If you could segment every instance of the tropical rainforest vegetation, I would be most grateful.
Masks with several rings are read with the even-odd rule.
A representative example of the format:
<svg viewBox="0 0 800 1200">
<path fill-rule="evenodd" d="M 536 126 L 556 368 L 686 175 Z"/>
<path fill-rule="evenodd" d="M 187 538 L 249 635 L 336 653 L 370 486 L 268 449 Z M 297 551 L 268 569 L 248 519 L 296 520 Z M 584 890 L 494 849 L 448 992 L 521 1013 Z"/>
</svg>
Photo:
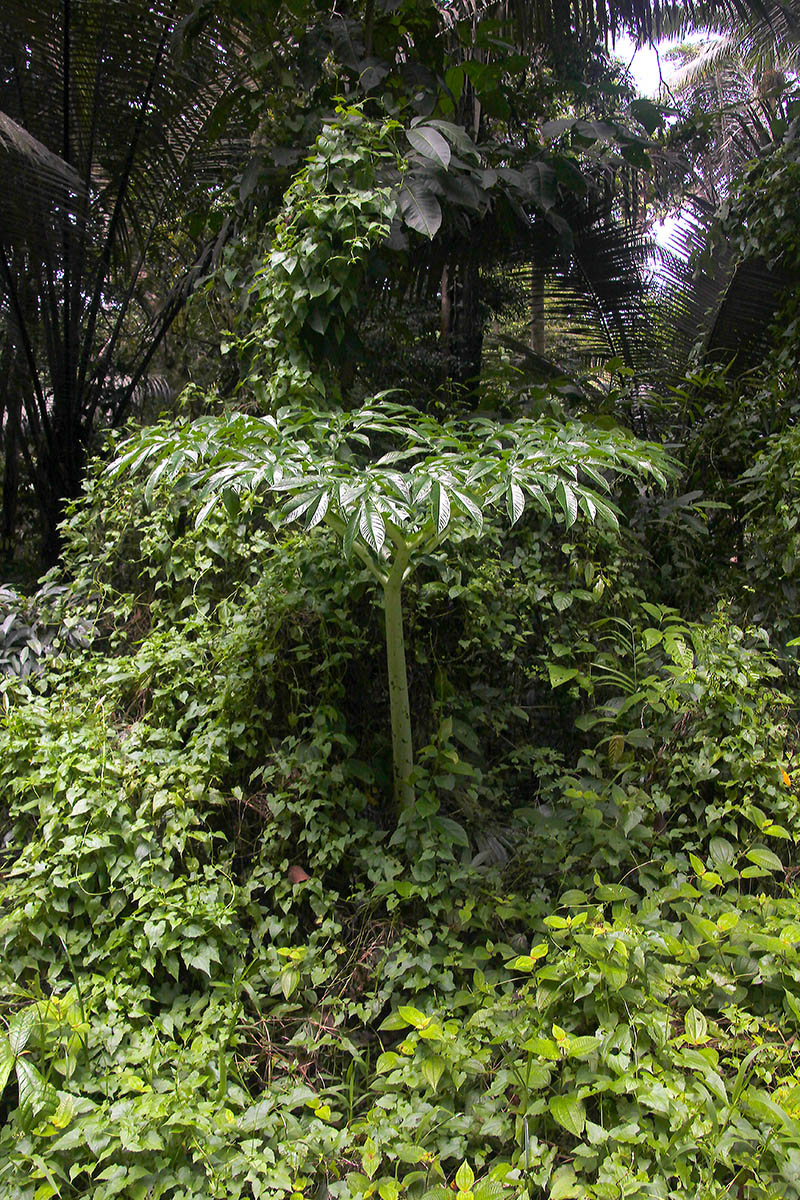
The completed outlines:
<svg viewBox="0 0 800 1200">
<path fill-rule="evenodd" d="M 794 0 L 527 0 L 482 6 L 455 0 L 195 0 L 6 0 L 0 8 L 0 404 L 2 455 L 0 634 L 0 1189 L 1 1200 L 319 1199 L 796 1200 L 800 1195 L 800 689 L 797 654 L 800 575 L 800 10 Z M 671 37 L 679 71 L 657 100 L 640 95 L 612 48 L 623 34 L 643 43 Z M 671 248 L 654 239 L 659 220 L 681 214 Z"/>
</svg>

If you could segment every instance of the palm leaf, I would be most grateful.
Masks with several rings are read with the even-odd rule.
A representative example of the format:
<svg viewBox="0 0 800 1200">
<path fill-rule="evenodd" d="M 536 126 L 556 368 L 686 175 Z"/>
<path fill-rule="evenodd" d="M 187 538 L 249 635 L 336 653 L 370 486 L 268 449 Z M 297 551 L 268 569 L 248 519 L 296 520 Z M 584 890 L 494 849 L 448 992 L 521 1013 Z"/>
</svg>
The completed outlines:
<svg viewBox="0 0 800 1200">
<path fill-rule="evenodd" d="M 755 257 L 738 262 L 728 242 L 714 237 L 715 215 L 710 206 L 695 202 L 682 215 L 673 238 L 674 249 L 659 249 L 659 281 L 658 309 L 669 333 L 670 357 L 675 374 L 679 374 L 692 350 L 700 351 L 705 358 L 735 359 L 737 371 L 745 371 L 761 360 L 769 345 L 769 331 L 788 281 L 781 273 Z"/>
<path fill-rule="evenodd" d="M 96 413 L 113 393 L 112 414 L 119 420 L 143 381 L 166 331 L 192 288 L 206 251 L 182 230 L 164 236 L 173 217 L 208 180 L 208 149 L 215 137 L 214 162 L 219 162 L 218 129 L 223 123 L 245 64 L 235 35 L 225 37 L 217 19 L 207 15 L 187 46 L 185 22 L 194 9 L 185 0 L 62 0 L 47 6 L 7 0 L 0 8 L 0 161 L 15 155 L 15 164 L 0 184 L 0 215 L 10 208 L 15 219 L 0 221 L 0 305 L 13 315 L 15 345 L 29 381 L 25 412 L 34 468 L 33 482 L 50 524 L 57 518 L 61 498 L 76 494 Z M 176 281 L 165 302 L 144 321 L 134 320 L 136 283 L 158 240 L 161 269 Z M 32 171 L 44 201 L 24 207 L 6 200 L 6 191 L 24 193 Z M 71 200 L 69 222 L 63 220 L 65 187 Z M 42 220 L 42 203 L 55 192 L 56 199 Z M 115 384 L 121 373 L 131 381 L 122 391 Z M 122 341 L 127 345 L 124 365 L 118 361 Z M 244 146 L 229 143 L 231 156 Z"/>
<path fill-rule="evenodd" d="M 0 112 L 0 226 L 4 231 L 4 239 L 18 239 L 28 245 L 41 239 L 48 223 L 63 221 L 68 214 L 74 215 L 84 193 L 83 184 L 75 170 L 4 112 Z"/>
<path fill-rule="evenodd" d="M 626 30 L 645 41 L 660 37 L 679 20 L 678 13 L 688 29 L 707 24 L 710 19 L 729 20 L 734 16 L 741 20 L 751 19 L 754 15 L 763 16 L 774 0 L 685 0 L 680 6 L 654 0 L 510 0 L 506 3 L 487 6 L 484 12 L 491 17 L 506 16 L 518 42 L 523 47 L 546 44 L 556 49 L 578 35 L 582 40 L 588 37 L 609 39 Z M 474 8 L 468 0 L 457 0 L 447 8 L 452 20 L 474 18 Z"/>
</svg>

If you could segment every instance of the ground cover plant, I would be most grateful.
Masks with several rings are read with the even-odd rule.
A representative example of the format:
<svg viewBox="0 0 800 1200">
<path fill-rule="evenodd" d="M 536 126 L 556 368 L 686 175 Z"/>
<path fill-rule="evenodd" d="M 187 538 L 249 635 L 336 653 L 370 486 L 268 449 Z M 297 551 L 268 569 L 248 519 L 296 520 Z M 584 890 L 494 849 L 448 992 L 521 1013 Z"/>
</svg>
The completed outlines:
<svg viewBox="0 0 800 1200">
<path fill-rule="evenodd" d="M 747 1196 L 794 1195 L 798 1148 L 791 1032 L 798 1018 L 797 925 L 791 870 L 796 812 L 788 705 L 764 647 L 725 618 L 694 627 L 645 603 L 622 638 L 605 598 L 574 598 L 583 607 L 584 649 L 574 656 L 540 630 L 523 639 L 502 559 L 457 598 L 460 651 L 487 684 L 510 649 L 543 695 L 554 677 L 586 731 L 580 751 L 540 741 L 533 761 L 494 762 L 500 711 L 475 722 L 455 670 L 422 750 L 417 811 L 397 826 L 391 811 L 388 758 L 358 707 L 385 703 L 379 621 L 364 591 L 371 585 L 310 534 L 265 542 L 255 569 L 248 545 L 234 599 L 214 602 L 213 563 L 227 537 L 241 545 L 252 526 L 221 511 L 196 531 L 189 527 L 165 561 L 141 555 L 153 594 L 116 593 L 101 643 L 49 671 L 46 684 L 8 681 L 3 776 L 9 803 L 3 930 L 7 1025 L 3 1188 L 15 1195 L 277 1195 L 442 1194 L 459 1170 L 461 1191 L 519 1195 L 722 1195 L 736 1179 Z M 561 549 L 538 558 L 517 595 L 543 588 L 569 587 Z M 136 526 L 157 556 L 176 520 L 169 497 Z M 425 646 L 441 613 L 435 596 L 412 608 L 413 644 Z M 131 532 L 128 499 L 119 496 L 110 531 Z M 517 535 L 529 558 L 543 537 L 536 525 Z M 90 521 L 85 511 L 74 517 L 76 545 Z M 451 607 L 452 582 L 429 581 Z M 414 669 L 435 680 L 423 654 Z"/>
<path fill-rule="evenodd" d="M 2 662 L 0 940 L 0 1195 L 26 1200 L 352 1197 L 565 1200 L 773 1200 L 800 1196 L 800 944 L 796 692 L 774 652 L 775 628 L 747 625 L 730 604 L 700 596 L 689 618 L 658 592 L 666 529 L 684 547 L 703 510 L 661 493 L 676 465 L 659 446 L 640 443 L 610 415 L 569 414 L 559 388 L 547 389 L 548 419 L 467 413 L 458 419 L 345 392 L 322 352 L 314 299 L 326 294 L 325 317 L 343 332 L 366 273 L 367 252 L 387 235 L 395 202 L 372 173 L 394 131 L 345 110 L 331 121 L 291 187 L 254 273 L 249 327 L 228 342 L 245 364 L 234 406 L 190 424 L 172 421 L 145 430 L 97 461 L 62 530 L 63 561 L 42 595 L 57 598 L 39 656 L 32 616 L 23 629 L 41 669 L 24 673 L 10 650 Z M 792 438 L 785 434 L 745 477 L 760 501 L 742 541 L 764 565 L 773 537 L 791 555 L 790 483 L 780 465 Z M 390 609 L 403 595 L 403 727 L 375 717 L 397 704 Z M 759 519 L 778 495 L 777 530 Z"/>
</svg>

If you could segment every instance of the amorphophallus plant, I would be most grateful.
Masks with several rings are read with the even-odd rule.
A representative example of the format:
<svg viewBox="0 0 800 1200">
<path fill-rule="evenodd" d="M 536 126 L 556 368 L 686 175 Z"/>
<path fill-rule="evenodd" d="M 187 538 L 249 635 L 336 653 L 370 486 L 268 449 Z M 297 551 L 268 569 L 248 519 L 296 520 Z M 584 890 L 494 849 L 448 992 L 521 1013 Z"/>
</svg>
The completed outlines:
<svg viewBox="0 0 800 1200">
<path fill-rule="evenodd" d="M 506 423 L 485 418 L 442 422 L 379 396 L 351 413 L 285 409 L 264 417 L 236 413 L 224 418 L 203 418 L 188 426 L 149 428 L 124 445 L 109 469 L 117 474 L 148 470 L 147 493 L 164 480 L 189 472 L 200 499 L 198 525 L 220 501 L 234 511 L 244 490 L 272 493 L 287 520 L 336 536 L 347 559 L 357 558 L 379 585 L 383 603 L 393 751 L 394 800 L 399 814 L 414 806 L 413 749 L 403 624 L 403 588 L 421 558 L 457 539 L 481 535 L 485 514 L 500 510 L 513 526 L 531 506 L 568 528 L 581 519 L 618 529 L 618 511 L 609 496 L 613 479 L 630 475 L 665 486 L 674 463 L 660 446 L 639 441 L 622 429 L 602 430 L 586 424 L 524 419 Z"/>
</svg>

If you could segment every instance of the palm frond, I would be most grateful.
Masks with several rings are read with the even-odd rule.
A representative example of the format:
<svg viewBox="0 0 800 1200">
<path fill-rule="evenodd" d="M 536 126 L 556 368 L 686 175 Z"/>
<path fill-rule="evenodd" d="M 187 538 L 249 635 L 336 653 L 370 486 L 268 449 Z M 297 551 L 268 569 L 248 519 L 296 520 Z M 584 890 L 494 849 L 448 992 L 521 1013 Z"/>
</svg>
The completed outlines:
<svg viewBox="0 0 800 1200">
<path fill-rule="evenodd" d="M 517 42 L 524 47 L 545 44 L 555 48 L 577 36 L 582 39 L 589 37 L 607 40 L 627 31 L 644 42 L 663 36 L 667 21 L 676 21 L 674 10 L 679 6 L 659 0 L 504 0 L 503 4 L 488 4 L 481 10 L 495 17 L 506 18 L 512 27 Z M 752 18 L 754 14 L 763 14 L 772 0 L 686 0 L 680 7 L 683 11 L 683 19 L 694 29 L 708 18 L 723 20 Z M 474 19 L 480 10 L 469 0 L 455 0 L 446 10 L 453 20 Z"/>
<path fill-rule="evenodd" d="M 698 30 L 731 38 L 741 57 L 789 57 L 796 67 L 800 59 L 800 14 L 792 0 L 764 0 L 757 4 L 710 3 L 701 1 L 694 4 L 672 3 L 663 5 L 660 20 L 660 32 L 663 37 L 680 37 Z"/>
<path fill-rule="evenodd" d="M 769 330 L 777 314 L 788 279 L 759 258 L 753 257 L 738 264 L 724 293 L 705 343 L 706 355 L 711 358 L 735 359 L 736 372 L 746 371 L 762 361 L 770 346 Z"/>
<path fill-rule="evenodd" d="M 6 115 L 0 131 L 0 162 L 15 156 L 13 168 L 0 173 L 0 215 L 11 212 L 14 219 L 0 220 L 0 306 L 12 314 L 15 343 L 31 385 L 26 410 L 30 438 L 42 468 L 34 480 L 47 507 L 54 491 L 63 498 L 76 492 L 95 413 L 103 407 L 123 341 L 131 387 L 112 390 L 117 418 L 145 376 L 170 322 L 185 299 L 203 249 L 183 230 L 170 228 L 172 213 L 202 192 L 210 173 L 207 151 L 213 139 L 215 164 L 219 162 L 222 129 L 247 64 L 234 32 L 223 29 L 212 4 L 187 41 L 187 22 L 197 10 L 188 0 L 63 0 L 50 5 L 7 0 L 0 7 L 0 111 Z M 162 273 L 178 282 L 150 322 L 131 321 L 137 282 L 157 243 Z M 51 198 L 43 220 L 42 203 L 21 204 L 32 171 L 42 196 Z M 244 140 L 228 142 L 231 160 L 248 149 Z M 63 221 L 65 187 L 69 200 L 69 221 Z"/>
<path fill-rule="evenodd" d="M 726 243 L 716 246 L 713 254 L 708 253 L 709 241 L 714 222 L 714 208 L 696 198 L 682 213 L 668 247 L 654 246 L 657 264 L 656 305 L 668 334 L 662 338 L 668 362 L 672 362 L 676 373 L 680 373 L 695 348 L 705 340 L 734 271 L 734 256 Z"/>
<path fill-rule="evenodd" d="M 734 362 L 736 372 L 746 371 L 762 359 L 769 346 L 769 330 L 776 315 L 787 279 L 760 259 L 754 257 L 738 262 L 728 242 L 712 236 L 716 216 L 710 207 L 696 203 L 683 213 L 674 234 L 672 248 L 659 248 L 659 281 L 658 308 L 670 333 L 669 352 L 677 374 L 693 351 L 705 358 Z"/>
<path fill-rule="evenodd" d="M 0 112 L 0 226 L 4 231 L 4 240 L 10 238 L 28 245 L 41 242 L 50 226 L 62 223 L 68 215 L 74 215 L 80 204 L 85 189 L 76 171 L 4 112 Z"/>
</svg>

